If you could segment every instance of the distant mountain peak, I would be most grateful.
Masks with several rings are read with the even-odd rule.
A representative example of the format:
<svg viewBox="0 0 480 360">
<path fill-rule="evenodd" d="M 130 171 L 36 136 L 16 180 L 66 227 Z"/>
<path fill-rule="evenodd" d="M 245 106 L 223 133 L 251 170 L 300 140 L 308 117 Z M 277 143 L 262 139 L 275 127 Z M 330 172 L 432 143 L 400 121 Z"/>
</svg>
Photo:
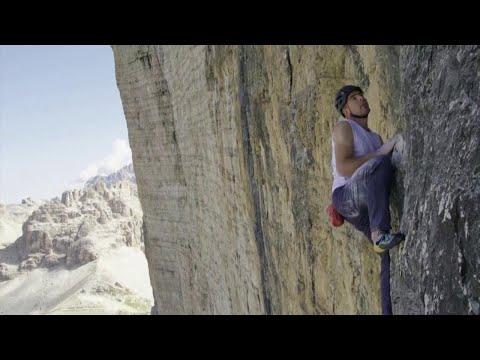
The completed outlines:
<svg viewBox="0 0 480 360">
<path fill-rule="evenodd" d="M 91 178 L 85 183 L 84 188 L 90 188 L 95 187 L 96 184 L 103 182 L 107 187 L 111 187 L 112 185 L 122 181 L 127 181 L 131 183 L 136 185 L 136 179 L 132 162 L 117 171 L 105 176 L 99 175 Z"/>
</svg>

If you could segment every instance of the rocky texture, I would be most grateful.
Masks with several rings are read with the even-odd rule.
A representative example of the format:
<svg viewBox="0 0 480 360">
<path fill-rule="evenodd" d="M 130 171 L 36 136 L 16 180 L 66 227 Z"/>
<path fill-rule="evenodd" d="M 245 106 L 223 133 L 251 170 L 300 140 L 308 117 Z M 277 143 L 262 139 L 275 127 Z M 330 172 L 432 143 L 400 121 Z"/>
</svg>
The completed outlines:
<svg viewBox="0 0 480 360">
<path fill-rule="evenodd" d="M 83 265 L 98 258 L 100 252 L 104 249 L 115 247 L 122 244 L 139 247 L 142 245 L 142 213 L 138 200 L 136 186 L 126 182 L 120 182 L 107 187 L 102 181 L 93 186 L 84 190 L 71 190 L 63 192 L 61 201 L 55 199 L 44 204 L 34 211 L 23 225 L 23 234 L 14 244 L 21 261 L 18 270 L 30 270 L 40 267 L 49 267 L 64 264 L 69 268 Z"/>
<path fill-rule="evenodd" d="M 400 55 L 402 120 L 407 146 L 398 181 L 402 186 L 398 191 L 404 195 L 402 210 L 401 227 L 408 235 L 404 246 L 400 252 L 395 253 L 392 264 L 392 297 L 394 301 L 394 312 L 401 314 L 480 314 L 480 218 L 480 120 L 480 46 L 411 46 L 402 47 Z"/>
<path fill-rule="evenodd" d="M 142 214 L 135 183 L 121 177 L 109 176 L 85 189 L 66 191 L 62 196 L 43 203 L 36 203 L 26 198 L 21 204 L 0 206 L 1 240 L 0 245 L 0 314 L 149 314 L 153 304 L 152 291 L 149 282 L 146 260 L 143 251 L 142 224 Z M 109 185 L 105 185 L 104 179 L 114 179 Z"/>
<path fill-rule="evenodd" d="M 474 218 L 478 189 L 478 127 L 474 127 L 478 112 L 475 103 L 478 92 L 478 47 L 442 47 L 432 51 L 427 47 L 373 46 L 113 46 L 117 79 L 126 117 L 140 199 L 143 208 L 146 254 L 158 313 L 379 314 L 379 257 L 374 254 L 365 238 L 349 225 L 333 230 L 328 224 L 323 210 L 331 201 L 331 130 L 338 118 L 333 107 L 334 93 L 345 83 L 362 85 L 372 110 L 368 125 L 386 140 L 399 130 L 404 130 L 406 160 L 401 163 L 393 197 L 392 215 L 394 230 L 399 227 L 408 232 L 405 246 L 392 251 L 394 310 L 399 313 L 448 312 L 445 304 L 455 304 L 450 310 L 461 314 L 477 307 L 478 289 L 474 275 L 478 265 L 478 243 L 472 237 L 479 225 Z M 460 270 L 452 277 L 455 258 Z M 447 158 L 441 170 L 437 160 Z M 440 238 L 443 252 L 436 252 Z"/>
<path fill-rule="evenodd" d="M 0 282 L 0 314 L 145 314 L 149 314 L 153 303 L 152 292 L 148 279 L 148 271 L 145 256 L 139 248 L 133 247 L 122 246 L 101 253 L 99 258 L 82 266 L 67 270 L 64 266 L 58 266 L 48 269 L 42 267 L 26 271 L 12 279 Z"/>
<path fill-rule="evenodd" d="M 13 242 L 22 235 L 22 225 L 32 213 L 35 210 L 41 205 L 45 203 L 45 201 L 35 201 L 29 198 L 21 200 L 21 204 L 10 204 L 8 205 L 0 204 L 0 250 Z"/>
<path fill-rule="evenodd" d="M 11 266 L 7 265 L 9 264 L 2 263 L 4 264 L 0 264 L 0 281 L 4 281 L 12 279 L 15 275 L 16 270 L 15 267 Z"/>
<path fill-rule="evenodd" d="M 0 282 L 12 279 L 17 275 L 19 257 L 16 245 L 13 243 L 22 236 L 22 225 L 35 210 L 45 202 L 43 201 L 35 201 L 29 198 L 22 200 L 21 204 L 12 204 L 6 205 L 0 204 Z"/>
</svg>

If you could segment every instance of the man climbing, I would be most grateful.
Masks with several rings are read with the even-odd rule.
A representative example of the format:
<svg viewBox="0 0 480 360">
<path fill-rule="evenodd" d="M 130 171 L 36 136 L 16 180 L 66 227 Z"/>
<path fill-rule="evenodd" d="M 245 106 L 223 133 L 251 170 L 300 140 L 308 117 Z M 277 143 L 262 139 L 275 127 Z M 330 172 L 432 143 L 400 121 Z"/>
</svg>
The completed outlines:
<svg viewBox="0 0 480 360">
<path fill-rule="evenodd" d="M 361 88 L 351 85 L 342 87 L 337 93 L 335 100 L 335 107 L 344 119 L 339 121 L 335 126 L 332 132 L 332 165 L 333 171 L 332 202 L 338 213 L 358 230 L 364 233 L 373 246 L 373 250 L 381 255 L 381 288 L 382 314 L 392 314 L 390 294 L 390 259 L 388 251 L 405 239 L 403 233 L 391 234 L 389 198 L 394 170 L 390 155 L 396 143 L 400 138 L 399 134 L 384 144 L 379 134 L 372 131 L 368 128 L 368 116 L 370 112 L 370 108 Z"/>
</svg>

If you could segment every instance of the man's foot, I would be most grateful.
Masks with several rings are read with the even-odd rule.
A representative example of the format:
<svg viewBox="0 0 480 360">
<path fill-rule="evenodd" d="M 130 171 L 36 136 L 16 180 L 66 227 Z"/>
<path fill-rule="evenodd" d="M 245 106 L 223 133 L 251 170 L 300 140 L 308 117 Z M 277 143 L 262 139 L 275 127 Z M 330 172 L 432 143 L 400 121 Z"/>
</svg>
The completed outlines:
<svg viewBox="0 0 480 360">
<path fill-rule="evenodd" d="M 400 233 L 394 234 L 390 234 L 389 232 L 385 231 L 380 231 L 374 244 L 374 251 L 378 253 L 382 253 L 393 248 L 394 247 L 404 240 L 405 240 L 405 235 L 404 235 Z"/>
</svg>

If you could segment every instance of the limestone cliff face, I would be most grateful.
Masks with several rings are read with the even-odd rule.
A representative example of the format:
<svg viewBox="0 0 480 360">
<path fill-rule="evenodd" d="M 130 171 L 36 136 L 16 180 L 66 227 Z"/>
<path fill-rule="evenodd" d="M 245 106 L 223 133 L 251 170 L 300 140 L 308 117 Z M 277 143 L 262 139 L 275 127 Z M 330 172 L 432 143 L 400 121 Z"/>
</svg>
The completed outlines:
<svg viewBox="0 0 480 360">
<path fill-rule="evenodd" d="M 458 49 L 442 48 L 429 60 L 430 52 L 423 47 L 373 46 L 113 46 L 117 81 L 125 112 L 144 221 L 145 247 L 157 311 L 161 313 L 258 314 L 379 314 L 379 257 L 373 253 L 366 239 L 348 224 L 336 229 L 331 228 L 324 213 L 331 196 L 331 130 L 338 118 L 333 107 L 334 92 L 347 82 L 363 86 L 372 110 L 368 125 L 385 139 L 400 130 L 404 131 L 408 151 L 422 145 L 422 157 L 439 143 L 442 150 L 437 157 L 417 159 L 416 165 L 403 168 L 410 160 L 402 161 L 392 207 L 393 227 L 423 232 L 423 239 L 409 233 L 405 246 L 392 252 L 392 272 L 399 271 L 392 282 L 396 312 L 424 312 L 417 300 L 426 294 L 425 287 L 433 285 L 433 277 L 408 274 L 402 264 L 407 260 L 416 263 L 407 271 L 420 271 L 418 250 L 427 244 L 427 257 L 434 257 L 432 230 L 424 229 L 429 219 L 419 217 L 428 194 L 412 188 L 420 181 L 426 181 L 425 192 L 433 182 L 426 180 L 438 166 L 434 161 L 460 150 L 466 153 L 463 163 L 478 156 L 478 121 L 462 101 L 468 97 L 476 101 L 472 87 L 478 86 L 478 47 L 464 53 L 456 68 L 464 77 L 456 80 L 446 71 L 442 52 L 456 60 Z M 451 187 L 438 188 L 434 214 L 438 233 L 443 231 L 435 211 L 443 198 L 443 208 L 456 204 L 457 213 L 472 217 L 476 210 L 460 194 L 461 181 L 453 181 L 453 169 L 443 169 L 450 179 L 443 184 L 454 184 L 458 195 L 449 197 Z M 470 297 L 474 297 L 473 277 L 478 266 L 478 246 L 471 237 L 479 223 L 470 218 L 461 249 L 476 248 L 468 261 Z M 472 92 L 454 97 L 460 101 L 449 105 L 441 96 L 463 86 Z M 462 124 L 444 126 L 461 112 L 464 116 Z M 460 295 L 462 305 L 455 308 L 457 312 L 466 312 L 466 295 Z M 454 246 L 446 245 L 444 250 L 452 260 Z M 478 191 L 470 176 L 464 183 L 474 187 L 470 195 Z M 456 145 L 452 134 L 462 135 L 462 145 Z M 450 112 L 446 115 L 435 105 L 437 100 Z M 442 126 L 431 122 L 439 117 L 446 119 Z M 447 277 L 449 269 L 446 265 L 439 270 Z M 452 240 L 452 233 L 444 235 L 446 244 Z M 449 229 L 461 229 L 458 223 Z"/>
</svg>

